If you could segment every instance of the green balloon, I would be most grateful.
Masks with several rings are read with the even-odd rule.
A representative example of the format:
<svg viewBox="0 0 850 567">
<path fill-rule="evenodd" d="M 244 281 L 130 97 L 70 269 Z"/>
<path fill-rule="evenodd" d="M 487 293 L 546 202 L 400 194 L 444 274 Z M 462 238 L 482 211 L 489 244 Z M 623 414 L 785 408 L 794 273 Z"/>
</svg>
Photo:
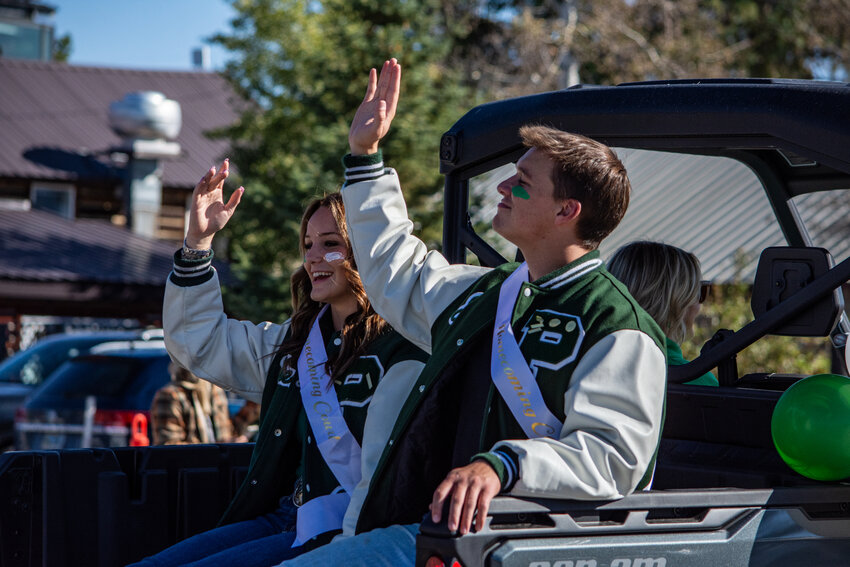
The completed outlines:
<svg viewBox="0 0 850 567">
<path fill-rule="evenodd" d="M 850 477 L 850 378 L 840 375 L 823 374 L 807 377 L 794 384 L 783 393 L 774 410 L 771 421 L 772 438 L 778 453 L 789 467 L 807 478 L 823 481 L 836 481 Z"/>
</svg>

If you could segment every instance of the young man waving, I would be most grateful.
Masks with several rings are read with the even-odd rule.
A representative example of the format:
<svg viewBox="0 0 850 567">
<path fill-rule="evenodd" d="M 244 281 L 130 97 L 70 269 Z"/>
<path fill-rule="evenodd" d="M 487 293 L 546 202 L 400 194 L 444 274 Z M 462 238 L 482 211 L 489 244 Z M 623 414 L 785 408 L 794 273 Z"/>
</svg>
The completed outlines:
<svg viewBox="0 0 850 567">
<path fill-rule="evenodd" d="M 663 332 L 605 269 L 595 248 L 620 222 L 628 205 L 630 186 L 624 167 L 609 147 L 584 137 L 541 126 L 524 126 L 519 132 L 528 150 L 517 163 L 517 173 L 497 186 L 502 198 L 493 221 L 494 230 L 519 247 L 526 262 L 492 269 L 451 264 L 410 234 L 412 228 L 395 171 L 384 166 L 378 144 L 388 131 L 399 99 L 401 68 L 394 59 L 385 63 L 379 77 L 372 69 L 366 94 L 351 125 L 343 195 L 356 263 L 374 308 L 399 332 L 432 354 L 401 411 L 368 487 L 361 486 L 354 497 L 364 499 L 356 536 L 339 540 L 285 565 L 311 565 L 343 559 L 365 565 L 414 565 L 416 525 L 429 508 L 435 522 L 445 516 L 450 530 L 482 529 L 490 501 L 496 494 L 577 499 L 615 499 L 649 484 L 660 435 L 666 380 Z"/>
</svg>

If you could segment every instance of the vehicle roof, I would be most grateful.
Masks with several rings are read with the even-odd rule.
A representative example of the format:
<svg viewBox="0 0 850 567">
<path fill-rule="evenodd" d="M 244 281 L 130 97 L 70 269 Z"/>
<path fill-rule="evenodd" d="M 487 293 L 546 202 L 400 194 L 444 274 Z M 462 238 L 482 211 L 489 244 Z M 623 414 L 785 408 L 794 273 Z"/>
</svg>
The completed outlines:
<svg viewBox="0 0 850 567">
<path fill-rule="evenodd" d="M 139 348 L 135 348 L 131 346 L 117 345 L 114 349 L 95 351 L 75 357 L 67 362 L 76 363 L 89 360 L 98 360 L 108 358 L 152 358 L 169 356 L 164 346 L 147 346 Z"/>
<path fill-rule="evenodd" d="M 109 341 L 96 345 L 89 350 L 89 354 L 103 354 L 133 352 L 141 350 L 154 350 L 165 351 L 165 345 L 163 340 L 122 340 L 118 341 Z"/>
<path fill-rule="evenodd" d="M 60 333 L 50 334 L 40 338 L 32 344 L 30 348 L 33 348 L 39 345 L 54 342 L 72 341 L 83 339 L 105 339 L 107 340 L 114 339 L 139 337 L 139 331 L 109 330 L 104 331 L 91 331 Z"/>
<path fill-rule="evenodd" d="M 779 79 L 713 79 L 641 82 L 610 86 L 579 86 L 484 104 L 470 110 L 443 135 L 440 149 L 441 171 L 446 177 L 443 252 L 450 262 L 465 262 L 465 247 L 473 251 L 484 265 L 495 266 L 505 259 L 473 232 L 468 220 L 468 180 L 500 165 L 515 161 L 526 151 L 517 133 L 523 124 L 542 124 L 585 135 L 617 148 L 629 148 L 734 158 L 752 170 L 761 183 L 786 242 L 793 246 L 811 245 L 801 228 L 798 211 L 789 202 L 792 197 L 811 192 L 850 188 L 850 113 L 842 110 L 850 107 L 850 83 Z"/>
<path fill-rule="evenodd" d="M 628 83 L 615 86 L 578 86 L 567 89 L 483 104 L 469 111 L 444 134 L 440 152 L 442 173 L 451 174 L 504 154 L 521 154 L 523 150 L 517 131 L 521 125 L 532 123 L 545 124 L 591 137 L 612 146 L 740 157 L 742 153 L 760 156 L 767 150 L 782 149 L 792 159 L 797 155 L 819 162 L 817 166 L 795 168 L 788 163 L 782 171 L 792 195 L 818 190 L 848 187 L 850 179 L 850 113 L 840 110 L 850 108 L 850 83 L 778 79 L 712 79 Z"/>
</svg>

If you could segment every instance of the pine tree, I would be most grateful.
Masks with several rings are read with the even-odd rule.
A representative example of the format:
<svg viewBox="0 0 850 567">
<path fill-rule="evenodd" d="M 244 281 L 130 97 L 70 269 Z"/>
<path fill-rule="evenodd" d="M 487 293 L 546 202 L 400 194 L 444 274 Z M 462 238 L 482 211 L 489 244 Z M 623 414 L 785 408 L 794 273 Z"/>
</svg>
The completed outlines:
<svg viewBox="0 0 850 567">
<path fill-rule="evenodd" d="M 337 190 L 343 181 L 341 159 L 348 149 L 347 134 L 350 121 L 363 96 L 369 67 L 379 68 L 386 58 L 397 57 L 404 69 L 401 101 L 393 129 L 383 145 L 386 162 L 398 170 L 413 217 L 423 228 L 420 235 L 431 244 L 439 244 L 442 182 L 438 166 L 438 150 L 441 134 L 472 105 L 470 92 L 444 61 L 451 48 L 440 3 L 427 0 L 388 2 L 376 0 L 332 0 L 324 1 L 286 0 L 234 1 L 238 13 L 231 32 L 213 38 L 235 55 L 225 71 L 238 92 L 248 101 L 239 123 L 224 133 L 234 143 L 231 160 L 246 188 L 244 198 L 225 235 L 232 266 L 242 285 L 227 293 L 228 306 L 235 315 L 256 320 L 282 318 L 290 309 L 288 277 L 301 261 L 297 230 L 304 206 L 312 197 Z"/>
</svg>

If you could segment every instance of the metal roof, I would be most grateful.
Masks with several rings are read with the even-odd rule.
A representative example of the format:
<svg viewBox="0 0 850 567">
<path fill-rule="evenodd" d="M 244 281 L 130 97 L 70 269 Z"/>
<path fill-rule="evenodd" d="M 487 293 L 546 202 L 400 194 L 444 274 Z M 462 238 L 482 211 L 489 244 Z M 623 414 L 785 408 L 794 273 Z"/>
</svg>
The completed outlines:
<svg viewBox="0 0 850 567">
<path fill-rule="evenodd" d="M 704 276 L 716 281 L 751 280 L 754 274 L 759 254 L 764 247 L 787 245 L 760 182 L 749 168 L 733 159 L 635 150 L 619 150 L 618 154 L 626 166 L 632 186 L 631 202 L 622 223 L 599 247 L 603 257 L 607 258 L 620 246 L 636 240 L 662 241 L 692 252 L 700 259 Z"/>
<path fill-rule="evenodd" d="M 127 229 L 99 220 L 68 220 L 53 214 L 37 210 L 21 211 L 0 209 L 0 280 L 87 282 L 127 283 L 162 286 L 172 266 L 172 258 L 175 248 L 174 244 L 140 236 Z"/>
<path fill-rule="evenodd" d="M 619 149 L 618 154 L 626 166 L 633 187 L 630 206 L 621 224 L 600 246 L 603 257 L 607 258 L 620 246 L 635 240 L 653 240 L 665 242 L 692 252 L 701 260 L 703 275 L 719 283 L 739 280 L 752 281 L 761 251 L 766 247 L 787 245 L 763 188 L 753 171 L 743 164 L 729 158 Z M 800 195 L 793 200 L 815 246 L 827 248 L 837 263 L 850 255 L 850 241 L 846 238 L 850 211 L 850 191 L 837 190 Z"/>
<path fill-rule="evenodd" d="M 726 157 L 706 156 L 618 148 L 617 153 L 626 166 L 632 186 L 630 204 L 622 223 L 599 245 L 602 258 L 609 258 L 618 247 L 637 240 L 661 241 L 691 251 L 699 258 L 704 276 L 716 282 L 752 281 L 761 251 L 766 247 L 787 245 L 763 188 L 755 173 L 742 163 Z M 815 246 L 827 248 L 837 263 L 850 255 L 850 190 L 834 190 L 800 195 L 793 200 Z M 496 184 L 513 173 L 513 167 L 503 166 L 472 184 L 470 191 L 481 205 L 471 212 L 473 222 L 488 224 L 494 215 L 500 196 L 495 189 Z M 484 237 L 506 258 L 514 258 L 515 248 L 489 230 Z"/>
<path fill-rule="evenodd" d="M 176 140 L 182 147 L 182 156 L 163 162 L 163 185 L 173 187 L 193 187 L 201 174 L 217 161 L 225 157 L 229 145 L 226 140 L 212 140 L 205 133 L 235 122 L 240 102 L 223 77 L 213 73 L 133 70 L 115 68 L 76 66 L 61 63 L 0 59 L 0 177 L 54 180 L 120 178 L 110 159 L 110 150 L 120 145 L 121 140 L 108 126 L 108 109 L 111 102 L 122 99 L 127 92 L 146 90 L 158 91 L 181 104 L 182 130 Z"/>
<path fill-rule="evenodd" d="M 129 317 L 155 321 L 161 316 L 165 280 L 171 269 L 175 244 L 141 236 L 103 220 L 68 220 L 53 214 L 36 210 L 0 210 L 0 311 L 36 315 L 109 317 Z M 227 264 L 213 261 L 223 282 L 232 282 Z"/>
</svg>

